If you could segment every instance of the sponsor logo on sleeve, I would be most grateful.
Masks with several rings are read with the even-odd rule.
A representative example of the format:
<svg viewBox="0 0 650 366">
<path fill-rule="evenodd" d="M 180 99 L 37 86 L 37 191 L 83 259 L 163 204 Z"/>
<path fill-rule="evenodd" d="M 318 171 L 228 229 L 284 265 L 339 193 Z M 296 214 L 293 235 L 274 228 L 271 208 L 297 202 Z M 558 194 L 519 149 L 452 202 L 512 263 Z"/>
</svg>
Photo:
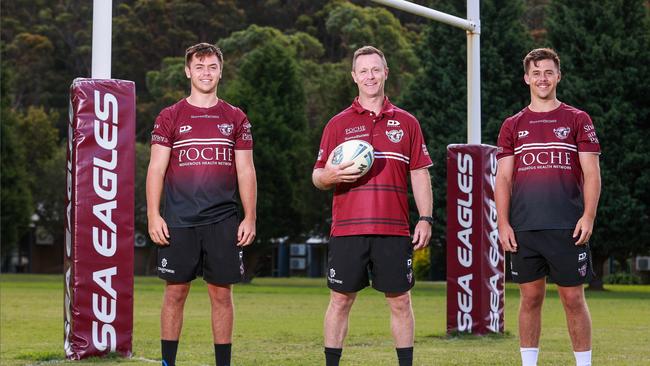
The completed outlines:
<svg viewBox="0 0 650 366">
<path fill-rule="evenodd" d="M 429 154 L 426 144 L 422 144 L 422 148 L 424 155 L 430 156 L 429 155 Z"/>
<path fill-rule="evenodd" d="M 317 157 L 317 161 L 321 161 L 324 151 L 323 149 L 319 149 Z"/>
</svg>

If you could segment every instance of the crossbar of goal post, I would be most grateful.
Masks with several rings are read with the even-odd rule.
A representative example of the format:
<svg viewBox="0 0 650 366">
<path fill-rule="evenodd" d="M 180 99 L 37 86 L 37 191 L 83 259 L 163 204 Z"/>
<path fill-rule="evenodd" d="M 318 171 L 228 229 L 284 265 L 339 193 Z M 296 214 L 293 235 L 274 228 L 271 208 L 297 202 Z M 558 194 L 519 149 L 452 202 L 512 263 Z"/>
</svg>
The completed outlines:
<svg viewBox="0 0 650 366">
<path fill-rule="evenodd" d="M 467 20 L 403 0 L 373 0 L 374 2 L 463 29 L 467 32 L 467 144 L 451 144 L 447 148 L 447 332 L 451 334 L 461 332 L 480 334 L 504 331 L 504 254 L 498 243 L 497 219 L 494 201 L 494 183 L 496 172 L 496 147 L 481 144 L 480 71 L 480 17 L 479 0 L 467 0 Z"/>
</svg>

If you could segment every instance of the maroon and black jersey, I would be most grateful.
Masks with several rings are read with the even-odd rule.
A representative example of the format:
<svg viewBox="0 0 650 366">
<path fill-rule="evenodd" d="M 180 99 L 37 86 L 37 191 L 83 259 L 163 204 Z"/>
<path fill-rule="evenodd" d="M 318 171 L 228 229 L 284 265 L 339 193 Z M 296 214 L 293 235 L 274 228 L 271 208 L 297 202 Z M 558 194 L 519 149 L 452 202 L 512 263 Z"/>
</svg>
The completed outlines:
<svg viewBox="0 0 650 366">
<path fill-rule="evenodd" d="M 220 99 L 214 107 L 204 108 L 193 106 L 184 99 L 162 111 L 156 119 L 152 135 L 151 144 L 157 144 L 171 148 L 170 161 L 165 175 L 164 190 L 165 194 L 164 217 L 169 227 L 188 227 L 218 222 L 232 215 L 237 209 L 236 197 L 237 181 L 234 150 L 240 149 L 244 150 L 253 148 L 251 126 L 245 114 L 239 109 Z"/>
<path fill-rule="evenodd" d="M 416 118 L 407 112 L 395 106 L 386 97 L 380 115 L 364 109 L 356 98 L 352 105 L 331 119 L 325 127 L 314 169 L 323 168 L 332 150 L 344 141 L 355 139 L 367 141 L 375 148 L 375 160 L 370 170 L 356 182 L 349 184 L 338 184 L 335 189 L 333 201 L 331 236 L 376 235 L 409 236 L 408 207 L 408 171 L 428 167 L 432 165 L 423 137 L 419 123 Z"/>
<path fill-rule="evenodd" d="M 510 222 L 515 231 L 555 229 L 573 229 L 578 219 L 582 216 L 584 204 L 582 194 L 583 177 L 578 155 L 580 153 L 600 153 L 600 147 L 592 121 L 586 112 L 562 103 L 557 109 L 549 112 L 533 112 L 528 107 L 505 120 L 499 133 L 497 159 L 509 156 L 514 156 L 513 186 L 510 206 Z"/>
</svg>

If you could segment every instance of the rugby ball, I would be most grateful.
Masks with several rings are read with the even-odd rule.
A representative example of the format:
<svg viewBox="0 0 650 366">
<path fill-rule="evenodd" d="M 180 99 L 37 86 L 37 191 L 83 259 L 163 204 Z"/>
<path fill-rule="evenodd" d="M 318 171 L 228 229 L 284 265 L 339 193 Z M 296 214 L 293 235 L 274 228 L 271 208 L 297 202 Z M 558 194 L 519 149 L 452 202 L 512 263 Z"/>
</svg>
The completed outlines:
<svg viewBox="0 0 650 366">
<path fill-rule="evenodd" d="M 374 149 L 372 145 L 365 141 L 361 140 L 349 140 L 342 143 L 335 148 L 332 159 L 332 165 L 337 165 L 352 161 L 353 163 L 352 167 L 356 168 L 363 175 L 369 171 L 374 161 Z"/>
</svg>

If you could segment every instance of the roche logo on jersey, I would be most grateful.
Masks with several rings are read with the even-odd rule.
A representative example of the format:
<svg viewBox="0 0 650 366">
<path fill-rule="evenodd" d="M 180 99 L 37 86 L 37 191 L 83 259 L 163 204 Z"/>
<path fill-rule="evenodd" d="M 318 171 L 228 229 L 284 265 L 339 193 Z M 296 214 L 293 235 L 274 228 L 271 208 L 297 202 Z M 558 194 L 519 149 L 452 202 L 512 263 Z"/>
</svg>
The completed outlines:
<svg viewBox="0 0 650 366">
<path fill-rule="evenodd" d="M 231 135 L 232 132 L 234 127 L 233 124 L 230 124 L 225 123 L 217 125 L 218 128 L 223 135 L 227 136 Z"/>
<path fill-rule="evenodd" d="M 356 133 L 364 132 L 366 129 L 367 128 L 363 125 L 359 126 L 358 126 L 347 128 L 345 129 L 345 133 L 346 135 Z"/>
<path fill-rule="evenodd" d="M 525 130 L 521 130 L 523 131 L 518 131 L 518 139 L 522 139 L 528 136 L 529 135 L 529 131 Z"/>
<path fill-rule="evenodd" d="M 186 125 L 185 126 L 181 126 L 179 129 L 179 133 L 184 133 L 189 132 L 192 128 L 192 126 Z"/>
<path fill-rule="evenodd" d="M 387 122 L 387 126 L 400 126 L 400 125 L 399 121 L 395 120 L 388 120 Z"/>
<path fill-rule="evenodd" d="M 400 130 L 394 130 L 386 131 L 386 135 L 392 143 L 399 143 L 403 137 L 404 133 L 403 130 L 399 129 Z"/>
<path fill-rule="evenodd" d="M 553 130 L 557 138 L 562 139 L 566 139 L 568 136 L 570 132 L 570 128 L 568 127 L 558 127 L 560 128 L 556 128 Z"/>
</svg>

